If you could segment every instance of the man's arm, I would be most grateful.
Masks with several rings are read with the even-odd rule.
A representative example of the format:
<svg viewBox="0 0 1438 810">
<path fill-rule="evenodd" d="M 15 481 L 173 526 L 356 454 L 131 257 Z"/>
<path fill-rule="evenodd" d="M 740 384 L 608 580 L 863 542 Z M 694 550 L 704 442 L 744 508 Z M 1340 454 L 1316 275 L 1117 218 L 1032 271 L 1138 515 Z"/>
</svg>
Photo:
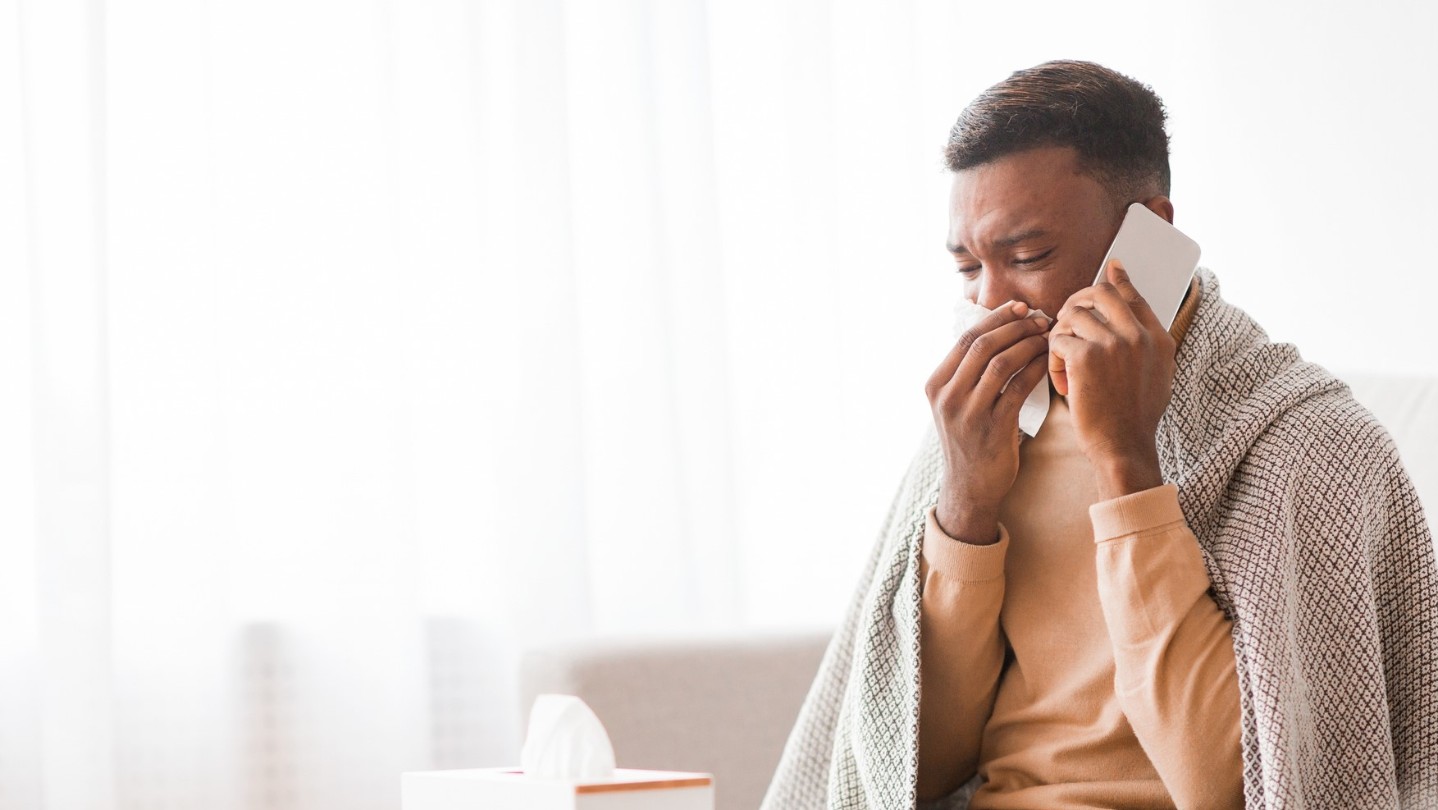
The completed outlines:
<svg viewBox="0 0 1438 810">
<path fill-rule="evenodd" d="M 921 800 L 945 797 L 968 781 L 975 770 L 983 726 L 991 709 L 1005 650 L 997 628 L 1004 587 L 1002 571 L 1008 536 L 998 522 L 999 505 L 1016 478 L 1019 460 L 1018 413 L 1022 403 L 1045 376 L 1048 319 L 1031 318 L 1024 302 L 1011 302 L 986 315 L 960 337 L 925 385 L 944 459 L 944 472 L 937 503 L 929 509 L 921 556 L 921 629 L 919 757 L 916 791 Z"/>
<path fill-rule="evenodd" d="M 999 616 L 1005 588 L 1004 565 L 1009 536 L 1000 524 L 998 542 L 982 545 L 961 542 L 942 532 L 933 507 L 929 509 L 921 556 L 921 675 L 917 794 L 921 801 L 947 796 L 968 781 L 976 771 L 984 726 L 991 713 L 1004 660 L 1005 644 L 1000 631 Z"/>
<path fill-rule="evenodd" d="M 1210 584 L 1196 538 L 1179 509 L 1175 485 L 1164 485 L 1099 502 L 1089 508 L 1095 533 L 1098 592 L 1115 654 L 1115 694 L 1133 730 L 1178 808 L 1226 808 L 1243 806 L 1240 706 L 1230 622 L 1207 593 Z"/>
</svg>

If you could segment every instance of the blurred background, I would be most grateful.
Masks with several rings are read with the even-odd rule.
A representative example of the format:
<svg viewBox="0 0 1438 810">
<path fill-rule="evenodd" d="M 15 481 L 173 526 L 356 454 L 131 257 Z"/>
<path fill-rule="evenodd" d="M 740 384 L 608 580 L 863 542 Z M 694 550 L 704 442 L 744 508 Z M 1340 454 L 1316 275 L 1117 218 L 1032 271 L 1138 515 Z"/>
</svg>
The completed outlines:
<svg viewBox="0 0 1438 810">
<path fill-rule="evenodd" d="M 400 770 L 516 764 L 522 731 L 513 674 L 521 650 L 569 638 L 822 629 L 836 624 L 908 461 L 931 420 L 922 385 L 950 347 L 949 314 L 960 284 L 945 250 L 947 129 L 969 98 L 1014 70 L 1053 58 L 1092 58 L 1152 85 L 1170 110 L 1176 224 L 1198 240 L 1227 297 L 1331 370 L 1438 374 L 1427 318 L 1438 290 L 1433 254 L 1438 7 L 1430 3 L 760 2 L 756 0 L 0 0 L 0 808 L 395 808 Z"/>
</svg>

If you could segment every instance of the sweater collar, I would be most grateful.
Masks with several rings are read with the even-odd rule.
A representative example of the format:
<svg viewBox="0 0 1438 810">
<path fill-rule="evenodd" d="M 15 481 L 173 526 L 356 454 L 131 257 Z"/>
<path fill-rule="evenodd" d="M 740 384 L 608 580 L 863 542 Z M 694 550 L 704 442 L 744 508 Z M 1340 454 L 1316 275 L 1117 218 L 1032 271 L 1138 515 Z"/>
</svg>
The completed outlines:
<svg viewBox="0 0 1438 810">
<path fill-rule="evenodd" d="M 1190 286 L 1176 315 L 1169 330 L 1170 334 L 1174 339 L 1176 345 L 1181 343 L 1190 326 L 1197 311 L 1201 292 L 1200 280 L 1196 277 L 1191 280 Z"/>
</svg>

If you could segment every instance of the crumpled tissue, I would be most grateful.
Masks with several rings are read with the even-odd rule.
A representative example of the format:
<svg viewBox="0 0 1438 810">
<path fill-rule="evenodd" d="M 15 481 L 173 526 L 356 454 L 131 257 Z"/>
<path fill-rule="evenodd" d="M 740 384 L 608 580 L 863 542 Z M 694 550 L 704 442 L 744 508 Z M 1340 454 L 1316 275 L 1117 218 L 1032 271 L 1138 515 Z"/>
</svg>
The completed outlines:
<svg viewBox="0 0 1438 810">
<path fill-rule="evenodd" d="M 1020 429 L 1030 437 L 1035 436 L 1046 418 L 1050 405 L 1050 394 L 1048 382 L 1044 379 L 1035 387 L 1021 406 L 1018 419 Z M 993 311 L 961 296 L 955 306 L 954 315 L 953 333 L 956 340 L 964 333 Z M 1030 310 L 1028 318 L 1049 317 L 1040 310 Z"/>
<path fill-rule="evenodd" d="M 610 779 L 615 772 L 615 757 L 610 739 L 596 715 L 582 699 L 573 695 L 541 694 L 535 700 L 531 710 L 527 734 L 521 753 L 521 767 L 525 775 L 545 779 L 584 780 Z"/>
</svg>

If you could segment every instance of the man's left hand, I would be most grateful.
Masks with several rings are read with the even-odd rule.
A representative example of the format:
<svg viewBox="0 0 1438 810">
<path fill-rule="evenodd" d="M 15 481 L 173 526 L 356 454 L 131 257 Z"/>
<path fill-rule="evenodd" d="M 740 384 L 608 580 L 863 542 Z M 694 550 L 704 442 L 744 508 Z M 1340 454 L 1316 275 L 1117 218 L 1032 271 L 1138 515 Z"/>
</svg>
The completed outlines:
<svg viewBox="0 0 1438 810">
<path fill-rule="evenodd" d="M 1176 343 L 1131 282 L 1121 264 L 1115 259 L 1108 267 L 1107 280 L 1074 293 L 1061 308 L 1050 335 L 1049 372 L 1058 393 L 1067 397 L 1078 441 L 1096 472 L 1100 497 L 1105 500 L 1163 484 L 1154 438 L 1158 423 L 1170 400 L 1175 366 Z"/>
</svg>

